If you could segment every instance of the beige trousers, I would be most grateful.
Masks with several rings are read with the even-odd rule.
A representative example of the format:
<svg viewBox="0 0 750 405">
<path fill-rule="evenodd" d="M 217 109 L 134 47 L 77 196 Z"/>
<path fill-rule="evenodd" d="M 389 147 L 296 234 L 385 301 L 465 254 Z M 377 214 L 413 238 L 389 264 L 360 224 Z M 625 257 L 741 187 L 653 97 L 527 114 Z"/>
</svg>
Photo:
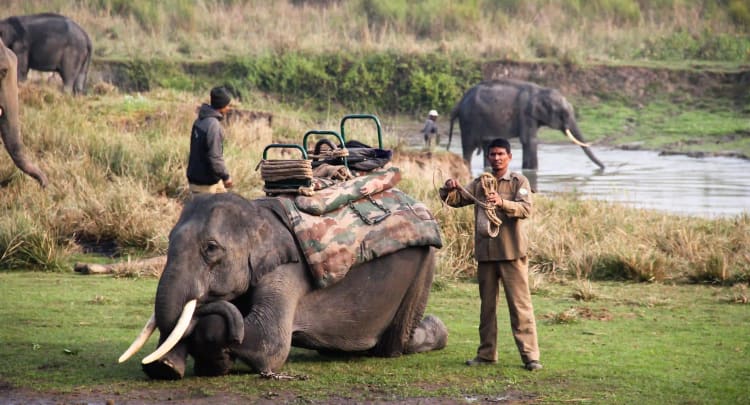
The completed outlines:
<svg viewBox="0 0 750 405">
<path fill-rule="evenodd" d="M 478 280 L 481 303 L 479 332 L 480 338 L 480 344 L 477 350 L 477 357 L 487 360 L 497 361 L 497 307 L 500 281 L 502 283 L 509 311 L 511 328 L 519 353 L 524 364 L 530 361 L 539 360 L 540 355 L 538 345 L 535 319 L 528 282 L 528 266 L 527 257 L 515 260 L 482 262 L 478 263 Z"/>
<path fill-rule="evenodd" d="M 198 194 L 209 194 L 224 193 L 227 191 L 223 184 L 220 180 L 218 183 L 211 185 L 200 185 L 189 183 L 189 189 L 193 195 Z"/>
</svg>

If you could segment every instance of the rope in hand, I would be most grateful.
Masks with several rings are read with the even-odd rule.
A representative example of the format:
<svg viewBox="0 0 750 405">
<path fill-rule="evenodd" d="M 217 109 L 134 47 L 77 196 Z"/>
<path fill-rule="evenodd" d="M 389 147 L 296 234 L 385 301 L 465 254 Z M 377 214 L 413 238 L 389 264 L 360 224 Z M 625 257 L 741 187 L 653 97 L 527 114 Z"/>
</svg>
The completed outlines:
<svg viewBox="0 0 750 405">
<path fill-rule="evenodd" d="M 498 235 L 502 221 L 497 215 L 495 209 L 495 205 L 480 200 L 459 184 L 457 184 L 457 189 L 452 190 L 446 197 L 446 202 L 448 205 L 452 205 L 458 202 L 458 194 L 459 192 L 471 199 L 479 206 L 483 209 L 489 221 L 487 223 L 487 234 L 493 238 Z M 480 183 L 482 187 L 484 196 L 487 196 L 489 192 L 494 192 L 497 187 L 497 180 L 491 173 L 482 173 L 480 176 Z"/>
</svg>

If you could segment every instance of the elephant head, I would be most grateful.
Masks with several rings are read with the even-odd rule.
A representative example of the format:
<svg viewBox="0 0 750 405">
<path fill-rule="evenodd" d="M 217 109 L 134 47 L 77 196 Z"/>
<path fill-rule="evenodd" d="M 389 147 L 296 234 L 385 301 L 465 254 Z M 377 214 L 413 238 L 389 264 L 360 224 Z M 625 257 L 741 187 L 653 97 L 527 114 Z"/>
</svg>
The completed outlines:
<svg viewBox="0 0 750 405">
<path fill-rule="evenodd" d="M 16 166 L 22 171 L 37 180 L 43 188 L 47 185 L 47 177 L 26 155 L 21 138 L 19 118 L 19 108 L 17 74 L 17 60 L 15 54 L 0 41 L 0 133 L 4 145 Z"/>
<path fill-rule="evenodd" d="M 589 158 L 600 168 L 604 168 L 603 164 L 598 160 L 585 142 L 576 122 L 573 107 L 557 90 L 542 87 L 533 83 L 507 79 L 483 82 L 469 89 L 451 112 L 448 149 L 452 139 L 453 123 L 458 118 L 461 134 L 463 156 L 469 165 L 473 151 L 486 151 L 489 144 L 494 138 L 519 138 L 523 149 L 523 169 L 537 170 L 538 166 L 537 149 L 537 134 L 539 127 L 544 126 L 560 130 L 577 145 L 581 146 Z M 488 164 L 485 156 L 485 167 Z"/>
<path fill-rule="evenodd" d="M 594 162 L 600 169 L 604 169 L 604 164 L 595 156 L 586 142 L 576 122 L 574 108 L 559 91 L 552 89 L 546 89 L 546 90 L 538 92 L 531 97 L 530 103 L 531 107 L 530 112 L 530 116 L 538 122 L 538 126 L 544 126 L 562 131 L 573 143 L 581 147 L 592 162 Z M 521 141 L 523 145 L 531 140 L 522 138 Z M 521 135 L 530 136 L 530 132 L 527 132 Z M 524 152 L 524 159 L 527 157 Z"/>
<path fill-rule="evenodd" d="M 217 322 L 216 315 L 226 327 L 226 335 L 221 337 L 226 345 L 243 343 L 246 333 L 242 312 L 247 313 L 247 293 L 253 289 L 264 275 L 284 263 L 300 261 L 295 241 L 274 210 L 258 204 L 253 204 L 235 195 L 228 194 L 219 196 L 208 195 L 197 196 L 186 206 L 171 233 L 166 264 L 158 284 L 152 317 L 128 350 L 120 358 L 120 362 L 125 361 L 141 348 L 153 331 L 158 328 L 161 335 L 158 348 L 143 360 L 144 371 L 153 378 L 170 379 L 183 377 L 185 363 L 184 354 L 189 353 L 196 357 L 196 370 L 202 368 L 206 374 L 220 374 L 226 371 L 228 364 L 208 366 L 197 359 L 206 356 L 204 343 L 198 343 L 207 337 L 193 332 L 212 329 L 206 325 Z"/>
</svg>

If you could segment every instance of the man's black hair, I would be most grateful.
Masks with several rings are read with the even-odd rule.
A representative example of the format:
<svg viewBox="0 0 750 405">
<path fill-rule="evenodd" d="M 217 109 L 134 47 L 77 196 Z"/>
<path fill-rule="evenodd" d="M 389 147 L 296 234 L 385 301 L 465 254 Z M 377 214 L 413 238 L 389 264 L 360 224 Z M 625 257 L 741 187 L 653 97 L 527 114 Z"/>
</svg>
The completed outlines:
<svg viewBox="0 0 750 405">
<path fill-rule="evenodd" d="M 501 138 L 497 138 L 493 140 L 492 140 L 488 146 L 487 154 L 488 153 L 489 155 L 489 150 L 494 147 L 497 147 L 504 148 L 509 155 L 511 152 L 511 147 L 510 143 L 507 139 Z"/>
</svg>

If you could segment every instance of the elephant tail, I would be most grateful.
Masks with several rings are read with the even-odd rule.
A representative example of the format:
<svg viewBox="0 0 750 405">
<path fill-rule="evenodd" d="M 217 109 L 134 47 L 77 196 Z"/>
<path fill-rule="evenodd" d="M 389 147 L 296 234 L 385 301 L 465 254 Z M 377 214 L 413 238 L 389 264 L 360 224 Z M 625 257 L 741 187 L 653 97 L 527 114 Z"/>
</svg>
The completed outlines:
<svg viewBox="0 0 750 405">
<path fill-rule="evenodd" d="M 455 120 L 458 116 L 459 108 L 460 103 L 453 108 L 453 109 L 450 114 L 449 134 L 448 142 L 445 150 L 449 150 L 452 138 L 452 134 Z"/>
</svg>

